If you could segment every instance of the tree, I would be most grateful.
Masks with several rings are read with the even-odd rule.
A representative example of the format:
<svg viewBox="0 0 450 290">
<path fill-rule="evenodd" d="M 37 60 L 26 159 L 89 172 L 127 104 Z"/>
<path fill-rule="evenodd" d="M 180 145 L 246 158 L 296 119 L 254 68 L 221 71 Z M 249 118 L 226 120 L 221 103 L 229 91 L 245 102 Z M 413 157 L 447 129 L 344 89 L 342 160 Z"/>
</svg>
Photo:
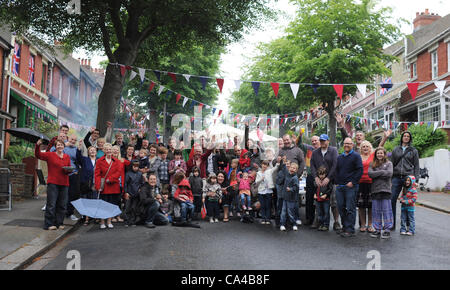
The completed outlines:
<svg viewBox="0 0 450 290">
<path fill-rule="evenodd" d="M 201 83 L 197 79 L 191 78 L 189 82 L 183 77 L 177 76 L 176 83 L 168 76 L 161 76 L 161 84 L 173 93 L 168 98 L 165 90 L 159 97 L 157 84 L 150 94 L 148 92 L 149 81 L 145 81 L 142 85 L 138 76 L 132 81 L 125 84 L 124 91 L 129 93 L 124 95 L 124 98 L 138 104 L 147 103 L 146 109 L 146 113 L 150 112 L 149 128 L 155 128 L 157 121 L 167 128 L 166 135 L 170 135 L 171 130 L 167 121 L 166 125 L 162 122 L 163 118 L 158 118 L 160 112 L 163 112 L 164 104 L 166 102 L 166 111 L 170 114 L 174 114 L 183 113 L 189 115 L 194 115 L 189 103 L 184 107 L 182 106 L 183 98 L 176 105 L 176 92 L 184 96 L 202 103 L 211 105 L 215 102 L 218 92 L 217 83 L 210 80 L 203 90 Z M 172 57 L 161 57 L 154 61 L 144 53 L 139 56 L 136 62 L 142 63 L 144 67 L 157 67 L 165 71 L 172 71 L 176 70 L 181 73 L 187 73 L 195 75 L 208 76 L 218 75 L 219 70 L 220 58 L 223 48 L 211 45 L 206 47 L 199 45 L 195 45 L 187 49 L 177 53 Z M 149 140 L 154 141 L 154 130 L 149 130 Z M 155 75 L 150 74 L 149 77 L 152 81 L 158 82 Z M 209 113 L 207 110 L 202 112 Z"/>
<path fill-rule="evenodd" d="M 296 0 L 297 15 L 286 30 L 287 35 L 268 44 L 261 46 L 262 55 L 257 58 L 250 68 L 248 76 L 267 81 L 282 81 L 287 83 L 326 84 L 340 84 L 373 83 L 373 79 L 378 75 L 391 75 L 385 64 L 395 61 L 395 57 L 383 54 L 383 47 L 400 37 L 400 32 L 397 26 L 389 23 L 391 9 L 383 8 L 377 11 L 370 10 L 372 1 L 366 0 L 356 3 L 352 0 L 330 0 L 326 1 L 306 0 Z M 268 92 L 258 100 L 266 105 L 261 108 L 267 113 L 275 107 L 284 109 L 288 107 L 288 112 L 294 112 L 313 105 L 322 105 L 329 117 L 329 132 L 332 144 L 336 144 L 336 138 L 335 102 L 338 98 L 332 86 L 318 86 L 316 94 L 310 86 L 301 86 L 295 100 L 288 85 L 280 85 L 280 91 L 278 99 L 274 97 L 274 92 Z M 231 103 L 233 110 L 245 110 L 256 105 L 256 99 L 253 92 L 244 87 L 234 95 L 234 99 Z M 344 94 L 354 94 L 357 86 L 344 86 Z M 270 90 L 270 85 L 265 87 Z"/>
<path fill-rule="evenodd" d="M 196 43 L 224 45 L 229 42 L 240 38 L 244 28 L 253 26 L 271 14 L 266 6 L 267 0 L 246 1 L 238 0 L 204 0 L 200 1 L 176 0 L 161 1 L 155 0 L 90 0 L 74 1 L 76 5 L 81 5 L 81 10 L 79 14 L 67 9 L 68 3 L 73 1 L 21 0 L 3 0 L 0 9 L 0 23 L 9 24 L 16 33 L 30 34 L 40 38 L 48 43 L 56 39 L 62 42 L 67 49 L 83 48 L 89 51 L 97 50 L 105 53 L 110 63 L 116 63 L 133 66 L 143 46 L 151 50 L 147 53 L 153 57 L 171 56 L 175 53 Z M 103 134 L 106 130 L 106 121 L 113 121 L 115 109 L 119 101 L 125 79 L 117 65 L 107 65 L 104 86 L 99 96 L 98 105 L 97 126 Z"/>
</svg>

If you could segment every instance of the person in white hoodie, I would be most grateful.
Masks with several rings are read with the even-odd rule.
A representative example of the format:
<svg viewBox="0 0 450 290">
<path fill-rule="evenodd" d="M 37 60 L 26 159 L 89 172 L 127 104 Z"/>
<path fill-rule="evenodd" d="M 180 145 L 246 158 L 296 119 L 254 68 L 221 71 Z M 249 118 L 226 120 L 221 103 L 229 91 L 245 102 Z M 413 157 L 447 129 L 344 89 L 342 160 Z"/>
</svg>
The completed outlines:
<svg viewBox="0 0 450 290">
<path fill-rule="evenodd" d="M 273 189 L 276 186 L 274 181 L 281 161 L 281 157 L 277 157 L 277 162 L 275 166 L 269 169 L 270 161 L 264 160 L 261 164 L 261 169 L 257 173 L 255 182 L 258 189 L 258 198 L 260 202 L 261 224 L 270 224 L 271 212 L 271 204 Z"/>
</svg>

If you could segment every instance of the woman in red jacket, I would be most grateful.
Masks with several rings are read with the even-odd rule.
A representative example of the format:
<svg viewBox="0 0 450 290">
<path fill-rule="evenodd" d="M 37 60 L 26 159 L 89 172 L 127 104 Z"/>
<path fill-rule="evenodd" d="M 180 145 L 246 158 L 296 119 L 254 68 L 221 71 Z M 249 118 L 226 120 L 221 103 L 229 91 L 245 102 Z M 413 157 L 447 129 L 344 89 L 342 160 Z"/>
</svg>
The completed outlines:
<svg viewBox="0 0 450 290">
<path fill-rule="evenodd" d="M 95 186 L 97 191 L 100 192 L 100 198 L 105 201 L 114 204 L 118 206 L 120 205 L 120 178 L 122 174 L 120 165 L 118 160 L 112 157 L 112 145 L 108 143 L 103 146 L 103 148 L 105 155 L 97 160 L 95 170 Z M 111 222 L 111 218 L 107 218 L 107 224 L 108 228 L 114 228 Z M 102 178 L 105 178 L 104 187 L 102 191 L 100 190 Z M 105 222 L 102 218 L 100 228 L 105 230 Z"/>
<path fill-rule="evenodd" d="M 124 158 L 122 158 L 120 151 L 120 146 L 116 145 L 115 144 L 112 148 L 112 154 L 113 158 L 117 159 L 120 169 L 119 169 L 121 173 L 120 182 L 121 194 L 124 195 L 125 181 L 125 176 L 127 169 L 127 168 L 131 163 L 130 161 Z M 124 220 L 118 216 L 112 219 L 112 222 L 123 222 Z M 120 201 L 119 204 L 121 203 Z"/>
<path fill-rule="evenodd" d="M 42 140 L 38 140 L 35 147 L 35 157 L 47 162 L 48 171 L 47 186 L 47 199 L 44 223 L 44 229 L 49 230 L 64 229 L 63 223 L 66 211 L 68 196 L 69 179 L 68 174 L 71 172 L 62 167 L 70 167 L 70 157 L 63 152 L 65 145 L 63 141 L 59 140 L 55 141 L 56 152 L 41 152 L 40 147 L 42 143 Z"/>
</svg>

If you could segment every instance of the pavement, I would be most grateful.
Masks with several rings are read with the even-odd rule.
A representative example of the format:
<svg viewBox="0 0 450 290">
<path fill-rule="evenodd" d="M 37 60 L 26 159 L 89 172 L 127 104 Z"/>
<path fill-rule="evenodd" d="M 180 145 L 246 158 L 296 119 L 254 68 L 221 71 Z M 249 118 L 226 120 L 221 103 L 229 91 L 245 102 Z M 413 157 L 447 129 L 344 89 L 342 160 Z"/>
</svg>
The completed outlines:
<svg viewBox="0 0 450 290">
<path fill-rule="evenodd" d="M 12 207 L 11 211 L 4 210 L 0 211 L 0 270 L 17 270 L 22 268 L 43 254 L 54 246 L 77 228 L 79 224 L 78 223 L 66 218 L 64 222 L 65 230 L 44 230 L 44 213 L 41 209 L 46 202 L 45 194 L 38 199 L 25 199 L 13 201 Z M 2 203 L 1 208 L 4 208 Z"/>
<path fill-rule="evenodd" d="M 43 229 L 44 213 L 41 209 L 46 200 L 45 194 L 38 199 L 25 199 L 13 202 L 13 207 L 11 211 L 0 211 L 0 270 L 14 270 L 23 269 L 37 259 L 46 253 L 78 228 L 80 224 L 71 220 L 66 218 L 64 223 L 66 227 L 62 230 L 49 231 Z M 434 192 L 419 192 L 418 205 L 445 213 L 450 214 L 450 193 Z"/>
</svg>

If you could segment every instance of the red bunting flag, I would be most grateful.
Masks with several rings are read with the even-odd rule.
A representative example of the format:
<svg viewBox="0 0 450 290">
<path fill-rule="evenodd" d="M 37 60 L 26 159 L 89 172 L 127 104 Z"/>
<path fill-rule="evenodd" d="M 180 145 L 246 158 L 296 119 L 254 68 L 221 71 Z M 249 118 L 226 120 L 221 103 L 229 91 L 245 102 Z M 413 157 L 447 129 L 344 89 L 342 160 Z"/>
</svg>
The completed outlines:
<svg viewBox="0 0 450 290">
<path fill-rule="evenodd" d="M 341 101 L 342 101 L 343 87 L 345 86 L 341 84 L 336 84 L 338 85 L 333 85 L 334 88 L 337 94 Z"/>
<path fill-rule="evenodd" d="M 412 100 L 415 100 L 415 96 L 416 97 L 419 84 L 420 83 L 407 83 L 407 85 L 409 89 L 410 93 L 412 97 Z"/>
<path fill-rule="evenodd" d="M 202 110 L 202 108 L 204 104 L 202 103 L 200 103 L 199 106 L 198 112 L 201 112 Z"/>
<path fill-rule="evenodd" d="M 175 84 L 176 82 L 176 75 L 174 73 L 170 72 L 168 72 L 168 74 L 172 79 Z"/>
<path fill-rule="evenodd" d="M 151 81 L 148 91 L 149 94 L 153 89 L 155 85 L 156 84 L 152 81 Z"/>
<path fill-rule="evenodd" d="M 275 94 L 276 98 L 277 97 L 279 89 L 279 83 L 271 83 L 271 85 Z"/>
<path fill-rule="evenodd" d="M 222 115 L 222 110 L 219 110 L 218 118 L 219 116 L 220 118 L 221 113 Z"/>
<path fill-rule="evenodd" d="M 177 104 L 181 97 L 181 94 L 178 93 L 176 97 L 176 104 Z"/>
<path fill-rule="evenodd" d="M 378 120 L 376 121 L 377 127 L 379 127 L 379 121 Z"/>
<path fill-rule="evenodd" d="M 122 78 L 124 76 L 126 71 L 126 67 L 122 65 L 120 65 L 120 70 Z"/>
<path fill-rule="evenodd" d="M 224 79 L 216 79 L 220 92 L 221 94 L 222 92 L 223 85 L 224 83 Z"/>
<path fill-rule="evenodd" d="M 124 67 L 128 70 L 132 70 L 132 67 L 128 65 Z"/>
</svg>

